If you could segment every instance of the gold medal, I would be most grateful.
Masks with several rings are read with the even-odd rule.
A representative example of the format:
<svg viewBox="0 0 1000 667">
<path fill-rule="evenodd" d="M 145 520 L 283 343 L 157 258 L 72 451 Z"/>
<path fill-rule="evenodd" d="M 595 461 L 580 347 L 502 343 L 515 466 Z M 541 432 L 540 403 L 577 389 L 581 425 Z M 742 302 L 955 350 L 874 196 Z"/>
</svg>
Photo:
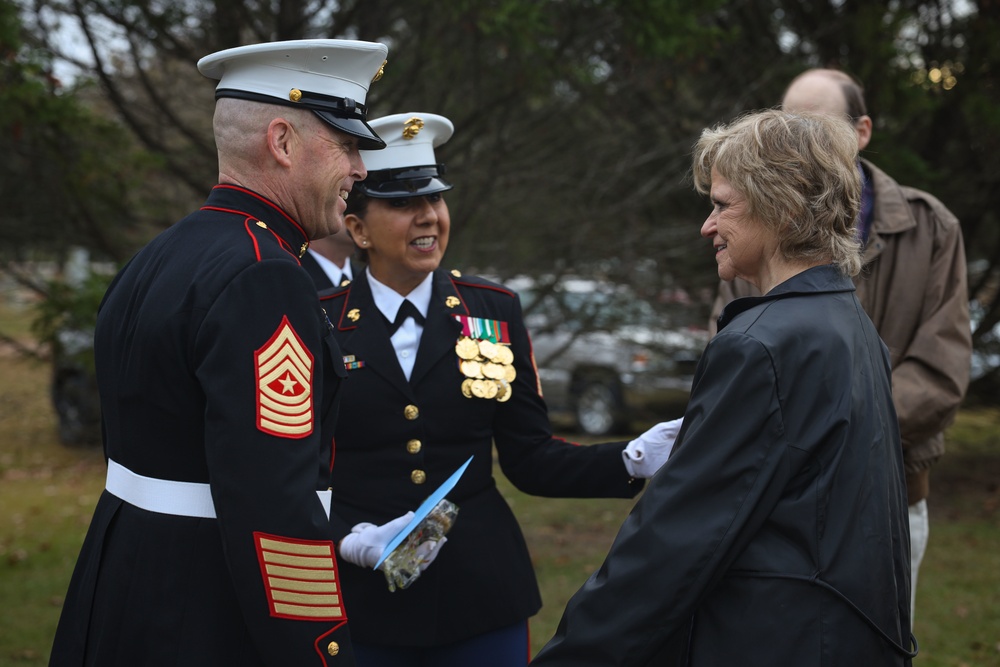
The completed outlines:
<svg viewBox="0 0 1000 667">
<path fill-rule="evenodd" d="M 486 382 L 483 380 L 476 379 L 478 380 L 473 380 L 471 387 L 471 391 L 474 396 L 480 398 L 484 398 L 486 393 Z"/>
<path fill-rule="evenodd" d="M 462 392 L 465 397 L 469 398 L 473 397 L 472 389 L 471 388 L 474 380 L 470 378 L 467 378 L 462 382 L 461 389 Z"/>
<path fill-rule="evenodd" d="M 496 363 L 489 362 L 482 365 L 481 373 L 487 378 L 495 380 L 502 379 L 504 376 L 504 371 L 502 366 Z"/>
<path fill-rule="evenodd" d="M 482 365 L 479 361 L 473 360 L 464 360 L 459 363 L 460 372 L 468 378 L 483 378 Z"/>
<path fill-rule="evenodd" d="M 499 363 L 508 365 L 513 363 L 514 359 L 513 353 L 508 346 L 504 345 L 500 345 L 498 348 L 498 361 Z"/>
<path fill-rule="evenodd" d="M 463 336 L 456 344 L 455 351 L 459 358 L 467 360 L 474 359 L 479 355 L 479 348 L 475 341 L 468 337 Z"/>
<path fill-rule="evenodd" d="M 515 380 L 516 376 L 516 372 L 515 368 L 511 365 L 506 365 L 502 367 L 505 374 L 502 379 L 509 383 L 511 383 Z"/>
<path fill-rule="evenodd" d="M 488 340 L 479 340 L 478 343 L 479 351 L 482 356 L 491 361 L 496 360 L 497 349 L 497 345 Z"/>
<path fill-rule="evenodd" d="M 512 395 L 512 387 L 508 383 L 501 381 L 499 384 L 498 393 L 495 399 L 499 402 L 505 402 L 509 400 Z"/>
<path fill-rule="evenodd" d="M 496 397 L 499 391 L 499 383 L 494 381 L 484 380 L 484 394 L 483 398 L 492 399 Z"/>
</svg>

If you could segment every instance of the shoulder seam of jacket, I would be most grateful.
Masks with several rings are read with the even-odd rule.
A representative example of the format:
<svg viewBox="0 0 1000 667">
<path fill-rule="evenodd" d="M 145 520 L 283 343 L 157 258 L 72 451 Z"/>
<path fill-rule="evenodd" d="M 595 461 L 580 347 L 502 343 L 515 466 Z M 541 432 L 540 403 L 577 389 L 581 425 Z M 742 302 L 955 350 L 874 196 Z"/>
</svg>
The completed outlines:
<svg viewBox="0 0 1000 667">
<path fill-rule="evenodd" d="M 475 288 L 486 289 L 501 293 L 512 297 L 516 294 L 511 290 L 500 286 L 489 284 L 485 284 L 473 283 L 462 280 L 454 279 L 451 280 L 457 285 L 461 285 Z"/>
</svg>

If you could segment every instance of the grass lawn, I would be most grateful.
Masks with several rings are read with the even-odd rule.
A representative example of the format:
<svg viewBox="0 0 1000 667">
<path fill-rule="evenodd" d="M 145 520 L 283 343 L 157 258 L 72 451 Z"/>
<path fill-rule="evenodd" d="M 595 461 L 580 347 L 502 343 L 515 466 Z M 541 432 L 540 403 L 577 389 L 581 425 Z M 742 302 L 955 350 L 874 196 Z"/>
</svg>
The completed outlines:
<svg viewBox="0 0 1000 667">
<path fill-rule="evenodd" d="M 0 665 L 23 666 L 46 665 L 63 597 L 94 506 L 103 486 L 104 464 L 99 451 L 66 448 L 58 443 L 48 396 L 48 366 L 17 357 L 0 346 L 0 566 Z M 934 470 L 931 501 L 931 538 L 920 576 L 915 632 L 922 647 L 915 664 L 921 667 L 1000 667 L 1000 411 L 964 411 L 949 433 L 949 452 Z M 566 601 L 601 562 L 632 502 L 623 500 L 565 500 L 536 498 L 519 493 L 500 476 L 499 484 L 521 522 L 534 558 L 545 606 L 531 624 L 533 654 L 552 636 Z M 6 318 L 0 305 L 0 323 Z"/>
<path fill-rule="evenodd" d="M 0 665 L 45 665 L 69 578 L 103 483 L 104 463 L 99 451 L 72 450 L 58 444 L 47 392 L 49 367 L 45 364 L 13 359 L 0 349 L 0 509 Z"/>
</svg>

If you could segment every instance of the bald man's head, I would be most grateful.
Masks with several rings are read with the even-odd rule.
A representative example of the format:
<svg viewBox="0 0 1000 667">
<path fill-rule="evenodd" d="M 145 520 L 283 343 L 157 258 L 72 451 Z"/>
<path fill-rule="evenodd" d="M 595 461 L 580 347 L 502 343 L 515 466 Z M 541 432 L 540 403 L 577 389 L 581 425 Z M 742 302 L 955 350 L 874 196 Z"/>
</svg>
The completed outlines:
<svg viewBox="0 0 1000 667">
<path fill-rule="evenodd" d="M 792 81 L 786 90 L 782 100 L 782 109 L 789 112 L 806 111 L 824 113 L 843 117 L 856 127 L 859 137 L 859 149 L 865 148 L 871 139 L 871 120 L 868 116 L 861 84 L 849 75 L 839 70 L 827 69 L 811 69 L 801 74 Z"/>
</svg>

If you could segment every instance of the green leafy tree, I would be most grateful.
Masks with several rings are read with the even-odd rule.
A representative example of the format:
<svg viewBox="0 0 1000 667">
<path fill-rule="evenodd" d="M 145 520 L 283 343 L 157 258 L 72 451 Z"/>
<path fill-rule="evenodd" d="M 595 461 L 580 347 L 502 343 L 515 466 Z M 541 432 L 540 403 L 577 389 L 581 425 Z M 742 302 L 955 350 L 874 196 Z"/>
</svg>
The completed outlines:
<svg viewBox="0 0 1000 667">
<path fill-rule="evenodd" d="M 134 193 L 154 161 L 137 149 L 129 134 L 98 107 L 83 103 L 87 86 L 66 90 L 52 74 L 52 54 L 32 47 L 23 40 L 17 6 L 4 0 L 0 5 L 0 148 L 5 158 L 0 164 L 0 195 L 5 207 L 0 219 L 0 260 L 6 262 L 33 257 L 58 257 L 72 246 L 82 246 L 108 259 L 125 259 L 142 233 L 144 220 Z"/>
<path fill-rule="evenodd" d="M 846 0 L 842 2 L 815 2 L 780 0 L 772 3 L 772 32 L 784 46 L 782 51 L 795 68 L 774 85 L 763 87 L 770 98 L 761 104 L 776 103 L 789 76 L 808 66 L 836 66 L 851 72 L 863 80 L 874 126 L 873 139 L 865 154 L 901 183 L 927 190 L 942 200 L 961 220 L 970 271 L 969 286 L 975 321 L 973 339 L 980 355 L 1000 354 L 1000 341 L 993 332 L 1000 320 L 1000 221 L 996 215 L 1000 207 L 1000 77 L 1000 4 L 992 0 L 929 2 L 921 0 Z M 995 401 L 1000 382 L 996 369 L 974 382 L 969 393 Z"/>
<path fill-rule="evenodd" d="M 838 66 L 864 80 L 876 131 L 868 155 L 902 182 L 934 192 L 961 218 L 972 268 L 971 293 L 981 315 L 976 336 L 984 346 L 999 317 L 1000 243 L 996 217 L 1000 165 L 997 73 L 1000 57 L 1000 8 L 994 0 L 786 0 L 681 2 L 677 0 L 456 0 L 451 2 L 370 0 L 283 0 L 279 2 L 219 0 L 36 0 L 27 14 L 35 43 L 67 62 L 74 62 L 100 87 L 92 93 L 162 165 L 166 176 L 155 183 L 176 207 L 160 206 L 162 218 L 199 202 L 216 177 L 210 124 L 213 83 L 196 73 L 197 58 L 218 49 L 261 41 L 317 37 L 343 37 L 382 41 L 391 47 L 385 76 L 368 94 L 372 117 L 407 110 L 444 113 L 456 123 L 456 135 L 440 152 L 457 187 L 448 196 L 455 220 L 448 263 L 472 271 L 554 276 L 577 271 L 631 284 L 651 299 L 683 292 L 697 307 L 686 309 L 692 322 L 704 324 L 716 280 L 711 254 L 697 234 L 708 205 L 693 193 L 687 178 L 690 149 L 702 129 L 748 110 L 776 106 L 789 79 L 808 66 Z M 60 21 L 83 34 L 84 52 L 66 50 L 52 40 Z"/>
</svg>

